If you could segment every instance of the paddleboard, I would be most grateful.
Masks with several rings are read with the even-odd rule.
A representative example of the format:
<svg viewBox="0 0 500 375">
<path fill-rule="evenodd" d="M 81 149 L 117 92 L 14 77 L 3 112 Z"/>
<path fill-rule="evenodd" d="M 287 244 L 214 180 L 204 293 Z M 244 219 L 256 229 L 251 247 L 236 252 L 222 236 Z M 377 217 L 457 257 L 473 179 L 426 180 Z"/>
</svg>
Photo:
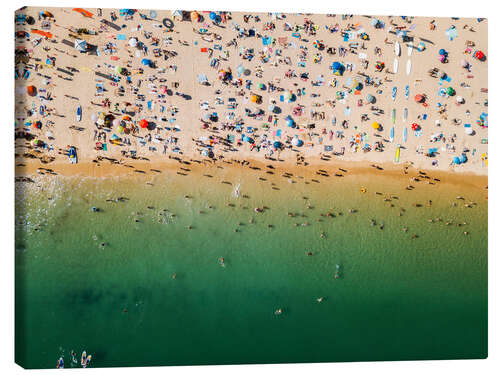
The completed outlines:
<svg viewBox="0 0 500 375">
<path fill-rule="evenodd" d="M 78 122 L 80 122 L 82 117 L 82 110 L 81 106 L 78 106 L 77 109 L 76 114 L 77 114 L 76 118 Z"/>
<path fill-rule="evenodd" d="M 396 109 L 392 109 L 392 117 L 391 115 L 392 122 L 394 125 L 396 118 Z"/>
<path fill-rule="evenodd" d="M 396 55 L 396 56 L 400 56 L 400 54 L 401 50 L 400 45 L 398 41 L 396 41 L 394 47 L 394 51 Z"/>
<path fill-rule="evenodd" d="M 409 94 L 409 85 L 406 85 L 405 88 L 405 99 L 408 100 Z"/>
<path fill-rule="evenodd" d="M 396 58 L 394 59 L 394 63 L 393 67 L 394 73 L 397 73 L 398 71 L 398 59 Z"/>
<path fill-rule="evenodd" d="M 411 60 L 409 60 L 407 61 L 406 70 L 406 74 L 409 75 L 411 71 Z"/>
<path fill-rule="evenodd" d="M 390 142 L 393 143 L 394 139 L 394 127 L 392 127 L 390 131 Z"/>
<path fill-rule="evenodd" d="M 408 115 L 408 109 L 406 108 L 404 108 L 403 113 L 403 117 L 402 115 L 403 121 L 404 123 L 407 119 Z"/>
<path fill-rule="evenodd" d="M 395 85 L 392 90 L 392 100 L 394 101 L 396 97 L 397 89 L 397 88 Z"/>
<path fill-rule="evenodd" d="M 400 147 L 401 147 L 398 143 L 397 147 L 394 161 L 396 162 L 394 163 L 398 163 L 400 158 Z"/>
<path fill-rule="evenodd" d="M 411 40 L 408 45 L 408 56 L 411 56 L 413 49 L 413 43 Z"/>
<path fill-rule="evenodd" d="M 407 128 L 405 127 L 403 131 L 403 140 L 405 144 L 407 141 Z"/>
</svg>

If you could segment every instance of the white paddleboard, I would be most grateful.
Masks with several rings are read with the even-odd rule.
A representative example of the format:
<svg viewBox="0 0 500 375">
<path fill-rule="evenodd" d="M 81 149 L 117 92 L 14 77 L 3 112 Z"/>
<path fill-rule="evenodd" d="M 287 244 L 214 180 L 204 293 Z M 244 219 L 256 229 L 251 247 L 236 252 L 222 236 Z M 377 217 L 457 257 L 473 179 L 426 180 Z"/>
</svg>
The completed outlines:
<svg viewBox="0 0 500 375">
<path fill-rule="evenodd" d="M 408 60 L 406 66 L 406 74 L 409 75 L 411 71 L 411 60 Z"/>
<path fill-rule="evenodd" d="M 400 54 L 401 50 L 400 45 L 398 41 L 396 41 L 394 47 L 394 51 L 396 55 L 396 56 L 400 56 Z"/>
<path fill-rule="evenodd" d="M 408 56 L 411 56 L 413 49 L 413 44 L 411 40 L 408 45 Z"/>
<path fill-rule="evenodd" d="M 398 71 L 398 59 L 396 58 L 394 59 L 394 63 L 393 67 L 394 73 L 397 73 Z"/>
</svg>

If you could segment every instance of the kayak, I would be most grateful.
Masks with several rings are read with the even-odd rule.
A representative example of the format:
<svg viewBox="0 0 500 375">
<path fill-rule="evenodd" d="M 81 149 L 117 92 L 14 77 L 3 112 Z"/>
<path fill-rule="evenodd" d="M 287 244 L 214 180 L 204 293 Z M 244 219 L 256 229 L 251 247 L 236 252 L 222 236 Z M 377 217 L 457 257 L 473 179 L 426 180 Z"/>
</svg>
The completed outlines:
<svg viewBox="0 0 500 375">
<path fill-rule="evenodd" d="M 396 58 L 394 59 L 394 63 L 393 67 L 394 73 L 397 73 L 398 71 L 398 59 Z"/>
<path fill-rule="evenodd" d="M 401 147 L 398 143 L 396 151 L 395 160 L 394 158 L 395 163 L 398 163 L 400 159 L 400 147 Z"/>
<path fill-rule="evenodd" d="M 392 127 L 390 131 L 390 142 L 393 143 L 394 139 L 394 127 Z"/>
<path fill-rule="evenodd" d="M 81 106 L 78 106 L 77 109 L 76 114 L 77 114 L 76 118 L 78 122 L 80 122 L 82 118 L 82 110 Z"/>
<path fill-rule="evenodd" d="M 397 91 L 397 87 L 395 85 L 392 90 L 392 99 L 394 102 L 396 95 Z"/>
<path fill-rule="evenodd" d="M 400 48 L 400 43 L 397 41 L 396 40 L 394 47 L 394 51 L 396 56 L 400 56 L 401 49 Z"/>
<path fill-rule="evenodd" d="M 394 125 L 396 118 L 396 109 L 392 109 L 392 114 L 391 116 L 392 122 Z"/>
<path fill-rule="evenodd" d="M 406 70 L 406 74 L 409 75 L 411 71 L 411 60 L 409 60 L 407 61 Z"/>
<path fill-rule="evenodd" d="M 403 131 L 403 140 L 405 144 L 407 141 L 407 128 L 405 127 Z"/>
<path fill-rule="evenodd" d="M 407 119 L 408 115 L 408 109 L 406 108 L 404 108 L 403 113 L 403 117 L 402 115 L 403 121 L 404 123 Z"/>
<path fill-rule="evenodd" d="M 408 99 L 409 95 L 409 85 L 406 85 L 405 90 L 405 99 Z"/>
</svg>

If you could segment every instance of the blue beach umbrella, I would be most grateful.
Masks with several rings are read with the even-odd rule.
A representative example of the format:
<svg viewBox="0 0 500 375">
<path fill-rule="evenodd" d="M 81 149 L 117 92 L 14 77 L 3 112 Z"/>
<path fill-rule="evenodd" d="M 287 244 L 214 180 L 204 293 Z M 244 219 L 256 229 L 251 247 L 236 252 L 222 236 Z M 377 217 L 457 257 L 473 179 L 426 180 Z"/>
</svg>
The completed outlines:
<svg viewBox="0 0 500 375">
<path fill-rule="evenodd" d="M 459 164 L 461 163 L 460 158 L 456 156 L 453 158 L 453 163 L 458 165 Z"/>
<path fill-rule="evenodd" d="M 214 12 L 210 12 L 209 17 L 212 21 L 215 21 L 217 18 L 217 14 Z"/>
<path fill-rule="evenodd" d="M 282 147 L 282 143 L 278 141 L 276 141 L 273 143 L 273 147 L 276 149 L 280 149 Z"/>
<path fill-rule="evenodd" d="M 141 65 L 150 66 L 152 62 L 152 61 L 148 59 L 144 58 L 145 59 L 142 59 L 141 63 L 143 64 Z"/>
</svg>

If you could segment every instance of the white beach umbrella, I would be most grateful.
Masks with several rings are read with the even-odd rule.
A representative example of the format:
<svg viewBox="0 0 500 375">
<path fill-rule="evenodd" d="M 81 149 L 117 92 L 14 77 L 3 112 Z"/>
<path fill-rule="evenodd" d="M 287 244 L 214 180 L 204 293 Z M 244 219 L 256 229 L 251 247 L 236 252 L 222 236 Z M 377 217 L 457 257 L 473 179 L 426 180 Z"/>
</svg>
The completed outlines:
<svg viewBox="0 0 500 375">
<path fill-rule="evenodd" d="M 128 42 L 129 46 L 132 47 L 136 47 L 138 42 L 136 38 L 130 38 Z"/>
</svg>

